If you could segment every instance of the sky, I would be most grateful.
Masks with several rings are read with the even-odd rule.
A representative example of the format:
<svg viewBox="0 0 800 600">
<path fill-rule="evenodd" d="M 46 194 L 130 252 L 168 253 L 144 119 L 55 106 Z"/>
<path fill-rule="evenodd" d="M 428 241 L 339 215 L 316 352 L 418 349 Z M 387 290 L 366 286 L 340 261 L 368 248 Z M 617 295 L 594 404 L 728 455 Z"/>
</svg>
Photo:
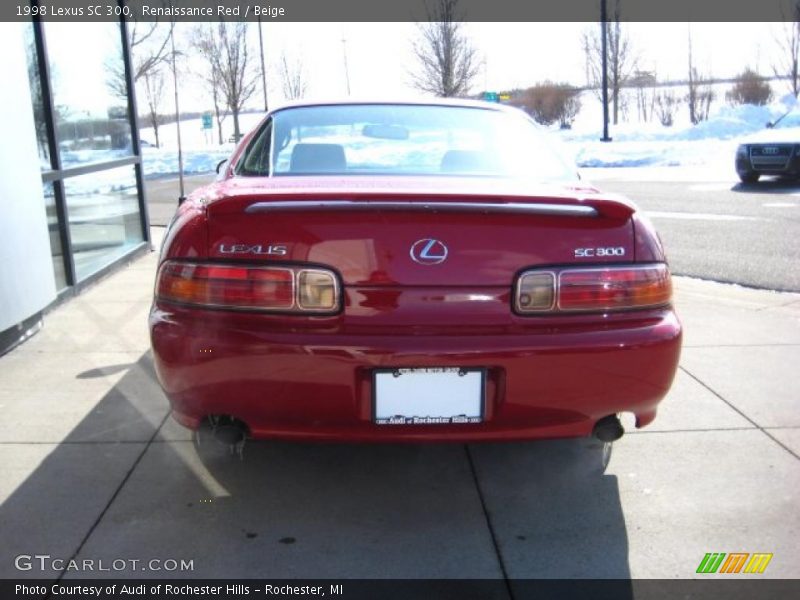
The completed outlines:
<svg viewBox="0 0 800 600">
<path fill-rule="evenodd" d="M 409 72 L 414 63 L 411 45 L 417 31 L 414 23 L 284 24 L 264 25 L 268 55 L 278 55 L 283 51 L 302 56 L 307 67 L 310 94 L 344 94 L 344 50 L 346 46 L 352 95 L 395 94 L 414 93 Z M 474 44 L 483 63 L 475 85 L 477 89 L 500 90 L 529 86 L 538 81 L 547 79 L 580 85 L 585 83 L 585 63 L 581 41 L 583 31 L 600 25 L 589 23 L 466 23 L 463 28 Z M 643 23 L 634 23 L 627 26 L 642 69 L 656 72 L 661 80 L 685 78 L 688 60 L 686 49 L 689 29 L 692 34 L 695 61 L 700 71 L 720 77 L 732 77 L 747 65 L 771 75 L 776 31 L 782 26 L 768 23 Z M 281 95 L 279 80 L 274 72 L 269 82 L 277 95 Z"/>
<path fill-rule="evenodd" d="M 307 97 L 333 98 L 347 96 L 346 73 L 349 77 L 351 96 L 372 98 L 405 97 L 416 94 L 410 73 L 415 63 L 411 46 L 418 29 L 414 23 L 299 23 L 271 22 L 261 25 L 265 43 L 268 95 L 272 104 L 284 100 L 277 63 L 284 51 L 291 61 L 302 61 L 308 86 Z M 782 24 L 762 23 L 628 23 L 626 27 L 642 70 L 654 71 L 660 80 L 683 79 L 687 74 L 687 38 L 691 30 L 695 62 L 700 72 L 717 77 L 732 77 L 747 65 L 769 76 L 776 59 L 776 36 Z M 595 23 L 465 23 L 464 30 L 476 48 L 481 66 L 473 91 L 524 88 L 546 79 L 580 85 L 586 82 L 581 36 L 586 29 L 600 26 Z M 97 111 L 105 111 L 107 106 L 103 60 L 97 57 L 97 40 L 102 40 L 102 47 L 111 47 L 115 42 L 107 24 L 69 23 L 57 27 L 48 25 L 48 45 L 68 64 L 80 64 L 81 68 L 60 74 L 59 88 L 65 104 L 97 105 Z M 192 58 L 179 71 L 182 110 L 199 111 L 211 109 L 211 103 L 191 73 L 199 65 Z M 193 24 L 184 23 L 176 26 L 178 40 L 185 38 Z M 258 51 L 257 24 L 251 24 L 250 41 L 254 52 Z M 249 104 L 256 108 L 264 103 L 260 88 Z M 171 89 L 166 89 L 163 111 L 170 111 Z"/>
</svg>

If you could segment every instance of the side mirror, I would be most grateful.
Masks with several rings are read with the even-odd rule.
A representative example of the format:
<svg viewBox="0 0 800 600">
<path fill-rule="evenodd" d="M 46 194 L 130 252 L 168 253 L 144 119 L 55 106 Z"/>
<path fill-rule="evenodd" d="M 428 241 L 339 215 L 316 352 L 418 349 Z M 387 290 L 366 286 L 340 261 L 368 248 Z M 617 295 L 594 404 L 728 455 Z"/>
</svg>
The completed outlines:
<svg viewBox="0 0 800 600">
<path fill-rule="evenodd" d="M 218 175 L 221 171 L 224 164 L 225 165 L 228 161 L 228 159 L 223 159 L 223 160 L 219 162 L 216 166 L 216 172 Z"/>
<path fill-rule="evenodd" d="M 766 128 L 770 129 L 774 128 L 775 124 L 773 122 L 769 122 L 765 124 Z"/>
</svg>

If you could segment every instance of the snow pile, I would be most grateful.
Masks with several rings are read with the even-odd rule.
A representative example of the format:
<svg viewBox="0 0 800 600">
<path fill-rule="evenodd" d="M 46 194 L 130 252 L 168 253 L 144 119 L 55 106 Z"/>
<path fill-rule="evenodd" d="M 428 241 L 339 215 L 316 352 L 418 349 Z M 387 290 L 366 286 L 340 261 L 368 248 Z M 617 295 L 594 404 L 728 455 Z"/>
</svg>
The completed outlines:
<svg viewBox="0 0 800 600">
<path fill-rule="evenodd" d="M 765 136 L 782 140 L 790 138 L 800 142 L 800 127 L 782 127 L 772 130 L 766 129 L 766 124 L 783 116 L 795 104 L 791 95 L 767 106 L 742 105 L 738 106 L 720 105 L 707 120 L 695 125 L 685 122 L 668 128 L 656 123 L 621 123 L 611 128 L 612 143 L 599 142 L 602 135 L 601 105 L 586 93 L 582 99 L 589 104 L 587 112 L 597 119 L 591 123 L 585 118 L 579 119 L 572 130 L 554 131 L 580 168 L 708 166 L 712 170 L 728 173 L 732 171 L 734 152 L 739 143 L 758 140 Z M 685 104 L 678 109 L 686 112 Z M 787 121 L 786 125 L 796 125 Z"/>
<path fill-rule="evenodd" d="M 185 175 L 201 174 L 214 172 L 218 163 L 230 156 L 234 148 L 234 144 L 226 144 L 218 146 L 206 149 L 183 149 L 183 171 Z M 177 175 L 179 171 L 178 151 L 164 148 L 145 147 L 142 151 L 144 172 L 145 178 L 152 178 L 173 175 Z"/>
</svg>

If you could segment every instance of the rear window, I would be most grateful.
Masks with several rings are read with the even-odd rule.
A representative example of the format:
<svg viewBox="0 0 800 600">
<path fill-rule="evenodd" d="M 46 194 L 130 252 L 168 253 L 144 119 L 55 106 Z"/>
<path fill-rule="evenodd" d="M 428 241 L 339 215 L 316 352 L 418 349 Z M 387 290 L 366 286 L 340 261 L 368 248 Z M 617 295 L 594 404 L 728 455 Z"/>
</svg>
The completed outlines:
<svg viewBox="0 0 800 600">
<path fill-rule="evenodd" d="M 543 132 L 526 115 L 480 108 L 416 105 L 342 105 L 298 107 L 277 111 L 257 132 L 236 167 L 237 174 L 249 176 L 348 175 L 439 175 L 521 177 L 543 180 L 575 179 L 575 172 L 548 142 Z"/>
</svg>

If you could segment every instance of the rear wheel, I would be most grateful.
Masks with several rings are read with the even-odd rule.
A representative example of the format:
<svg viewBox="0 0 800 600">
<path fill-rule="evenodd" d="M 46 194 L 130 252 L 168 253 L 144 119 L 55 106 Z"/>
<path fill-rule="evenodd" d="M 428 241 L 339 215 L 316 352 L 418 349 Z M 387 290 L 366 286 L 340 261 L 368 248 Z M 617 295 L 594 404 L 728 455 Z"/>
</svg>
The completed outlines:
<svg viewBox="0 0 800 600">
<path fill-rule="evenodd" d="M 758 182 L 760 175 L 759 173 L 751 172 L 747 172 L 745 173 L 739 173 L 739 177 L 742 183 L 752 184 Z"/>
</svg>

